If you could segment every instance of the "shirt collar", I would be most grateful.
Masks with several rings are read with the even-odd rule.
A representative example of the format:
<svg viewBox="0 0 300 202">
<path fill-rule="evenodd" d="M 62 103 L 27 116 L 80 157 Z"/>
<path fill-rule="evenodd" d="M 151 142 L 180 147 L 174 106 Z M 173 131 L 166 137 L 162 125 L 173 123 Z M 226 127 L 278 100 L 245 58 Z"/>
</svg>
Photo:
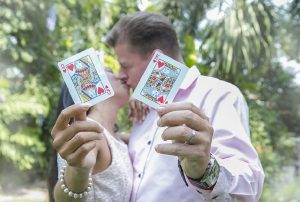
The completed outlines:
<svg viewBox="0 0 300 202">
<path fill-rule="evenodd" d="M 197 68 L 196 66 L 192 66 L 188 71 L 180 87 L 180 89 L 184 90 L 188 88 L 195 80 L 197 78 L 201 75 L 201 74 Z"/>
</svg>

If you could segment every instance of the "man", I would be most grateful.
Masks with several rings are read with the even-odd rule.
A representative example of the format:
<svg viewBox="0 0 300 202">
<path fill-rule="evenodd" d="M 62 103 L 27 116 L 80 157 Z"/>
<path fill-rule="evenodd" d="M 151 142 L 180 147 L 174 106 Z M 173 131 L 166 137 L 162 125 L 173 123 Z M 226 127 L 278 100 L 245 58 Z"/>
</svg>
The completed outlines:
<svg viewBox="0 0 300 202">
<path fill-rule="evenodd" d="M 166 201 L 258 201 L 262 190 L 264 175 L 258 156 L 250 141 L 248 124 L 248 108 L 242 95 L 236 87 L 228 83 L 212 78 L 201 76 L 196 68 L 192 67 L 187 74 L 175 99 L 173 104 L 163 105 L 156 110 L 152 109 L 142 124 L 138 123 L 134 125 L 128 146 L 133 165 L 134 175 L 134 182 L 131 201 L 151 201 L 155 202 Z M 119 76 L 122 81 L 134 89 L 137 85 L 148 64 L 151 54 L 155 49 L 159 49 L 165 54 L 183 63 L 178 44 L 176 33 L 172 25 L 167 18 L 157 13 L 145 12 L 140 12 L 122 17 L 107 36 L 107 43 L 114 49 L 121 67 Z"/>
</svg>

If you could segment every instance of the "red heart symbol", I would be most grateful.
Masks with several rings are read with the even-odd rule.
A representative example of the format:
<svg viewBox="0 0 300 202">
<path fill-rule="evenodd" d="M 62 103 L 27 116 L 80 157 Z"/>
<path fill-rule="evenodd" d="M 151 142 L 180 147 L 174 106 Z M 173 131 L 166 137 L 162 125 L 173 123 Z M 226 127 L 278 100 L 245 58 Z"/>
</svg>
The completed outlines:
<svg viewBox="0 0 300 202">
<path fill-rule="evenodd" d="M 164 62 L 158 61 L 158 68 L 162 68 L 160 67 L 164 66 Z"/>
<path fill-rule="evenodd" d="M 108 94 L 111 94 L 110 88 L 106 85 L 105 88 Z"/>
<path fill-rule="evenodd" d="M 63 72 L 66 73 L 66 69 L 63 69 Z"/>
<path fill-rule="evenodd" d="M 165 97 L 161 96 L 156 100 L 159 101 L 160 103 L 164 103 L 164 98 Z"/>
<path fill-rule="evenodd" d="M 98 94 L 102 94 L 104 91 L 104 89 L 100 87 L 98 87 Z"/>
<path fill-rule="evenodd" d="M 74 67 L 74 65 L 73 64 L 70 64 L 66 67 L 70 70 L 73 71 Z"/>
</svg>

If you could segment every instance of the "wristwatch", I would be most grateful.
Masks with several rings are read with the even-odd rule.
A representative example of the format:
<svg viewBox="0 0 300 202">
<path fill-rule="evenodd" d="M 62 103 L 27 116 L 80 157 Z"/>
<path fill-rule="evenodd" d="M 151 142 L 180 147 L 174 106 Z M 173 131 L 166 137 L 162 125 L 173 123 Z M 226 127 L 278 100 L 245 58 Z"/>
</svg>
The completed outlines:
<svg viewBox="0 0 300 202">
<path fill-rule="evenodd" d="M 191 184 L 201 189 L 206 190 L 212 190 L 214 187 L 218 179 L 220 170 L 220 167 L 217 161 L 213 155 L 211 153 L 210 155 L 210 159 L 207 167 L 202 177 L 198 179 L 189 178 L 191 177 L 187 176 L 187 177 Z"/>
<path fill-rule="evenodd" d="M 207 167 L 202 177 L 198 179 L 194 179 L 188 176 L 186 176 L 190 183 L 194 186 L 201 189 L 210 191 L 211 190 L 213 189 L 218 179 L 220 170 L 220 167 L 217 161 L 213 155 L 211 153 L 210 155 L 210 159 Z M 183 173 L 183 171 L 179 160 L 178 162 L 179 170 L 182 177 L 186 185 L 188 186 L 188 183 L 187 183 Z"/>
</svg>

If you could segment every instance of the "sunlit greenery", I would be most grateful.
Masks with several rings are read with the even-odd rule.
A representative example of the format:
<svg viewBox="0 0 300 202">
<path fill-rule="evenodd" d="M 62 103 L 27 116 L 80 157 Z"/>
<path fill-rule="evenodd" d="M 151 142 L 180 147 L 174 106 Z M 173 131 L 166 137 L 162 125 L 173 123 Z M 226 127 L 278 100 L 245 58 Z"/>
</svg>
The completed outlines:
<svg viewBox="0 0 300 202">
<path fill-rule="evenodd" d="M 300 93 L 299 86 L 293 82 L 295 73 L 282 67 L 281 59 L 300 61 L 300 21 L 299 12 L 300 4 L 298 0 L 291 1 L 280 7 L 274 5 L 273 1 L 243 0 L 224 1 L 176 0 L 142 0 L 31 0 L 1 0 L 0 5 L 0 142 L 0 191 L 5 188 L 8 178 L 6 174 L 8 169 L 22 170 L 23 175 L 35 171 L 38 176 L 45 177 L 50 156 L 52 152 L 50 131 L 56 115 L 56 107 L 62 79 L 56 67 L 57 62 L 82 50 L 92 47 L 105 52 L 105 63 L 116 71 L 119 66 L 111 50 L 102 42 L 105 35 L 122 14 L 131 13 L 141 9 L 161 12 L 170 18 L 177 31 L 183 56 L 188 67 L 194 65 L 205 75 L 209 75 L 232 82 L 242 90 L 249 104 L 252 141 L 260 156 L 266 175 L 266 188 L 262 200 L 267 201 L 273 197 L 270 193 L 278 188 L 270 185 L 280 174 L 280 168 L 295 161 L 295 143 L 292 138 L 300 135 L 300 105 L 299 101 Z M 125 109 L 118 115 L 120 130 L 129 130 L 130 126 Z M 296 199 L 292 193 L 296 190 L 292 185 L 283 190 L 290 201 Z"/>
</svg>

